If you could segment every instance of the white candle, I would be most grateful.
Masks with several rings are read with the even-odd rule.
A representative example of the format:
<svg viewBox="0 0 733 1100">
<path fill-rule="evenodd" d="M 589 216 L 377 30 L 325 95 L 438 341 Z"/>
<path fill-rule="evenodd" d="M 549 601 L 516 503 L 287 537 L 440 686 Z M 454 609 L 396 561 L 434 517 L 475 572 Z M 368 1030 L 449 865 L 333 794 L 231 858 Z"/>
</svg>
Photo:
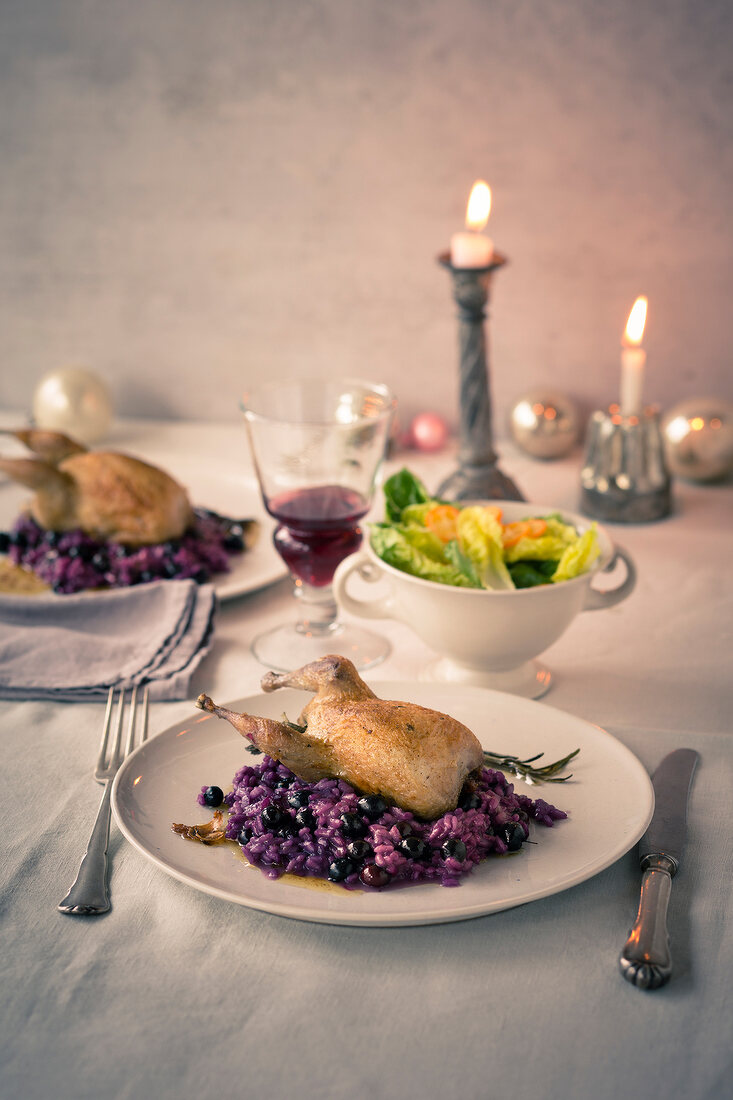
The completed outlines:
<svg viewBox="0 0 733 1100">
<path fill-rule="evenodd" d="M 489 266 L 493 255 L 493 242 L 482 231 L 487 223 L 491 207 L 491 190 L 485 182 L 479 180 L 474 184 L 468 201 L 466 217 L 466 230 L 453 234 L 451 238 L 451 263 L 455 268 L 479 268 Z"/>
<path fill-rule="evenodd" d="M 630 314 L 622 341 L 620 411 L 622 416 L 640 416 L 643 408 L 642 401 L 643 384 L 646 353 L 640 345 L 644 330 L 648 303 L 646 297 L 640 296 L 635 302 Z"/>
</svg>

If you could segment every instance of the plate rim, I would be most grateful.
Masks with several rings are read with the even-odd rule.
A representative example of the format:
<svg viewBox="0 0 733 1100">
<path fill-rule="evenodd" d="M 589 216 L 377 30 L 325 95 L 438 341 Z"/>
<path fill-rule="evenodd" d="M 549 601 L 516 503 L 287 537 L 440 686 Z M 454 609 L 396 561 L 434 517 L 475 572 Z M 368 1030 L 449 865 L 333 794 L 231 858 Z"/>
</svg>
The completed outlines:
<svg viewBox="0 0 733 1100">
<path fill-rule="evenodd" d="M 124 761 L 113 782 L 111 797 L 113 814 L 120 831 L 138 852 L 169 876 L 189 887 L 224 901 L 279 916 L 319 923 L 356 927 L 402 927 L 459 921 L 511 909 L 564 891 L 589 880 L 611 866 L 631 850 L 646 830 L 654 810 L 654 794 L 650 776 L 637 756 L 625 744 L 603 727 L 544 703 L 481 687 L 407 681 L 379 680 L 375 678 L 372 683 L 383 691 L 428 691 L 432 688 L 449 695 L 461 692 L 485 703 L 495 696 L 504 703 L 508 700 L 532 713 L 551 711 L 567 718 L 580 729 L 585 729 L 598 744 L 610 744 L 646 793 L 645 807 L 634 828 L 613 848 L 585 865 L 580 873 L 576 870 L 567 876 L 556 879 L 532 891 L 530 895 L 499 899 L 489 904 L 480 900 L 472 904 L 458 901 L 460 888 L 455 889 L 457 905 L 434 911 L 428 906 L 413 912 L 393 912 L 389 914 L 337 911 L 302 903 L 255 898 L 197 879 L 195 874 L 180 871 L 142 842 L 129 827 L 120 800 L 120 792 L 138 757 L 158 739 L 175 737 L 192 720 L 184 718 L 166 727 L 140 746 Z M 224 705 L 241 709 L 257 700 L 269 698 L 259 692 L 233 699 Z M 287 693 L 297 702 L 309 693 L 287 689 L 280 695 L 284 702 Z M 400 890 L 438 890 L 439 884 L 429 883 Z M 439 896 L 447 900 L 445 890 Z M 197 713 L 193 721 L 201 719 Z"/>
</svg>

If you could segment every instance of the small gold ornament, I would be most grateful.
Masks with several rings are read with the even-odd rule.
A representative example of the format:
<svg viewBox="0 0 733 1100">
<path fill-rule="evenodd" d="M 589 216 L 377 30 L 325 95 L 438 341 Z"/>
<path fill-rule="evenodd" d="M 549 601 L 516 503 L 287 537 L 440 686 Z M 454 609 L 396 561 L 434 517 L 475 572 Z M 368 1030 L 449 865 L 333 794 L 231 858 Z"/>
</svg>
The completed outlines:
<svg viewBox="0 0 733 1100">
<path fill-rule="evenodd" d="M 667 465 L 672 474 L 684 480 L 699 482 L 715 481 L 724 478 L 733 471 L 733 403 L 718 398 L 690 398 L 679 403 L 663 414 L 662 427 Z"/>
<path fill-rule="evenodd" d="M 532 457 L 542 459 L 554 459 L 567 454 L 577 442 L 579 431 L 579 416 L 577 407 L 571 399 L 559 393 L 535 389 L 523 395 L 515 403 L 510 411 L 509 424 L 512 437 L 519 447 Z"/>
</svg>

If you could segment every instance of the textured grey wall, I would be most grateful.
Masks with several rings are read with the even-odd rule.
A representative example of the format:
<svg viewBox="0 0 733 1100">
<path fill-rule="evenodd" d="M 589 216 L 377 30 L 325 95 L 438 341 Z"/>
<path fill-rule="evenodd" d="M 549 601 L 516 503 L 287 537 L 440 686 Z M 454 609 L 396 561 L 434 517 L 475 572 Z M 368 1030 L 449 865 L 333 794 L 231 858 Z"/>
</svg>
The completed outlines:
<svg viewBox="0 0 733 1100">
<path fill-rule="evenodd" d="M 730 365 L 733 232 L 731 174 L 733 5 L 726 0 L 244 0 L 0 0 L 0 271 L 0 404 L 27 407 L 39 376 L 71 362 L 93 368 L 109 381 L 120 413 L 234 418 L 239 390 L 259 374 L 350 373 L 391 382 L 407 414 L 434 407 L 455 416 L 457 397 L 456 325 L 448 278 L 434 260 L 461 224 L 473 179 L 487 178 L 495 194 L 490 234 L 512 263 L 496 280 L 491 328 L 497 415 L 527 386 L 553 385 L 591 406 L 614 400 L 618 391 L 618 343 L 635 295 L 649 295 L 647 397 L 664 405 L 696 393 L 733 397 Z"/>
</svg>

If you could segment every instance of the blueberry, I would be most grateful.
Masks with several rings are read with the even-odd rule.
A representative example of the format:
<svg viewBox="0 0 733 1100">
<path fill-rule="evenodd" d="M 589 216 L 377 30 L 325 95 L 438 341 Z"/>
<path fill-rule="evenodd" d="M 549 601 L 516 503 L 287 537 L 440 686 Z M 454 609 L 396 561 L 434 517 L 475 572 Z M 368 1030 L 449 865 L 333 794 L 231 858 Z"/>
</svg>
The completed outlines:
<svg viewBox="0 0 733 1100">
<path fill-rule="evenodd" d="M 399 844 L 399 851 L 405 856 L 414 860 L 423 860 L 429 857 L 430 850 L 427 844 L 420 838 L 416 836 L 405 836 Z"/>
<path fill-rule="evenodd" d="M 198 584 L 202 584 L 206 583 L 209 579 L 209 573 L 205 568 L 201 567 L 192 574 L 192 579 Z"/>
<path fill-rule="evenodd" d="M 0 553 L 6 554 L 10 548 L 11 542 L 11 536 L 6 532 L 0 532 Z"/>
<path fill-rule="evenodd" d="M 270 803 L 262 812 L 262 821 L 269 829 L 274 829 L 281 825 L 283 817 L 282 811 L 276 806 Z"/>
<path fill-rule="evenodd" d="M 91 557 L 91 565 L 100 572 L 105 572 L 109 567 L 109 560 L 106 554 L 102 551 L 98 551 Z"/>
<path fill-rule="evenodd" d="M 149 583 L 156 579 L 154 574 L 150 570 L 145 570 L 140 573 L 139 579 L 140 583 Z"/>
<path fill-rule="evenodd" d="M 45 542 L 49 547 L 53 548 L 57 546 L 60 540 L 61 536 L 59 532 L 52 530 L 48 530 L 45 535 Z"/>
<path fill-rule="evenodd" d="M 381 816 L 388 808 L 387 802 L 379 795 L 368 795 L 359 799 L 357 804 L 359 811 L 371 820 L 375 820 Z"/>
<path fill-rule="evenodd" d="M 164 576 L 170 579 L 176 577 L 179 572 L 179 568 L 175 562 L 166 560 L 162 565 L 162 572 Z"/>
<path fill-rule="evenodd" d="M 465 788 L 460 795 L 458 806 L 464 810 L 476 809 L 481 806 L 481 799 L 478 792 L 469 788 Z"/>
<path fill-rule="evenodd" d="M 312 830 L 317 826 L 316 818 L 312 810 L 307 807 L 299 809 L 295 816 L 296 822 L 299 828 L 305 828 Z"/>
<path fill-rule="evenodd" d="M 413 828 L 410 822 L 402 820 L 396 823 L 392 827 L 397 829 L 399 835 L 403 838 L 413 835 Z"/>
<path fill-rule="evenodd" d="M 351 859 L 345 857 L 341 857 L 336 859 L 329 865 L 328 876 L 331 881 L 341 881 L 347 877 L 355 871 L 355 867 Z"/>
<path fill-rule="evenodd" d="M 464 842 L 457 838 L 449 838 L 443 844 L 440 849 L 440 855 L 444 861 L 450 858 L 462 861 L 466 859 L 466 847 Z"/>
<path fill-rule="evenodd" d="M 507 847 L 510 852 L 519 850 L 524 842 L 525 838 L 525 833 L 523 828 L 519 823 L 513 822 L 509 822 L 501 827 L 500 833 L 506 843 Z"/>
<path fill-rule="evenodd" d="M 375 888 L 381 888 L 387 885 L 391 879 L 391 874 L 386 870 L 373 863 L 365 866 L 360 873 L 359 878 L 363 884 Z"/>
<path fill-rule="evenodd" d="M 244 541 L 241 535 L 233 534 L 233 533 L 226 536 L 223 540 L 223 545 L 225 549 L 231 552 L 240 552 L 244 550 Z"/>
<path fill-rule="evenodd" d="M 287 800 L 289 805 L 293 808 L 300 809 L 307 806 L 309 801 L 310 796 L 308 791 L 304 789 L 298 789 L 291 792 L 288 796 Z"/>
<path fill-rule="evenodd" d="M 374 855 L 373 847 L 366 841 L 362 839 L 356 839 L 347 845 L 347 854 L 354 860 L 361 861 Z"/>
<path fill-rule="evenodd" d="M 251 840 L 253 833 L 251 827 L 243 825 L 238 835 L 237 841 L 240 845 L 244 845 Z"/>
<path fill-rule="evenodd" d="M 80 557 L 80 550 L 78 546 L 73 545 L 66 550 L 66 555 L 71 559 L 76 559 Z"/>
<path fill-rule="evenodd" d="M 344 812 L 340 818 L 344 834 L 349 837 L 359 838 L 365 834 L 367 827 L 360 816 L 354 813 Z"/>
<path fill-rule="evenodd" d="M 22 550 L 26 548 L 28 544 L 28 537 L 23 531 L 19 531 L 17 532 L 11 532 L 9 539 L 10 543 L 14 545 L 19 549 Z"/>
<path fill-rule="evenodd" d="M 223 790 L 218 786 L 214 785 L 207 787 L 204 793 L 204 804 L 213 808 L 220 806 L 224 797 Z"/>
</svg>

